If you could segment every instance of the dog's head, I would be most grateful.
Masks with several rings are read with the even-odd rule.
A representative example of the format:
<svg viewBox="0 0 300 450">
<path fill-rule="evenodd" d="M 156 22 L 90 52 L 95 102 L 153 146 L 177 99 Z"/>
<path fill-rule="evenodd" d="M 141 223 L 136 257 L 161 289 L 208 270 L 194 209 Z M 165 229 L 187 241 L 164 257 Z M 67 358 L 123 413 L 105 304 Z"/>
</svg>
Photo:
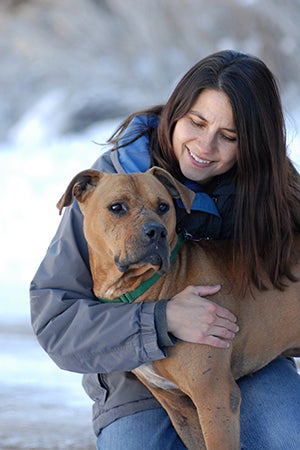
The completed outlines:
<svg viewBox="0 0 300 450">
<path fill-rule="evenodd" d="M 84 232 L 90 251 L 91 265 L 96 258 L 104 259 L 108 257 L 112 259 L 120 272 L 144 270 L 146 266 L 162 273 L 168 270 L 170 250 L 176 244 L 176 217 L 173 199 L 180 198 L 189 213 L 194 197 L 194 193 L 181 184 L 166 171 L 156 166 L 143 173 L 121 174 L 110 174 L 93 170 L 86 170 L 76 175 L 72 180 L 57 205 L 60 213 L 65 206 L 69 206 L 75 197 L 78 202 L 84 217 Z"/>
</svg>

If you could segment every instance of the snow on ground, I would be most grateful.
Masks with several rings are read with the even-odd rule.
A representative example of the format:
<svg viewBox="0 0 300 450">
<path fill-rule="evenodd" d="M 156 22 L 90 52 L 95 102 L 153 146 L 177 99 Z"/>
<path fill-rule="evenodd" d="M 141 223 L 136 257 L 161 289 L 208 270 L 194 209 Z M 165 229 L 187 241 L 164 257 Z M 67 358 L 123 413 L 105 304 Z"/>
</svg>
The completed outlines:
<svg viewBox="0 0 300 450">
<path fill-rule="evenodd" d="M 1 257 L 0 262 L 0 352 L 1 360 L 0 383 L 1 388 L 0 431 L 0 449 L 28 449 L 35 450 L 52 449 L 83 449 L 88 450 L 94 448 L 94 438 L 91 426 L 91 402 L 81 388 L 81 375 L 60 371 L 38 345 L 30 329 L 28 286 L 61 219 L 55 205 L 73 176 L 79 171 L 90 167 L 103 149 L 92 141 L 104 143 L 119 122 L 117 121 L 104 122 L 87 130 L 84 134 L 58 138 L 51 138 L 51 118 L 47 117 L 47 122 L 42 122 L 37 115 L 29 116 L 14 128 L 14 139 L 0 147 L 0 162 L 2 170 L 2 186 L 0 236 Z M 294 130 L 289 134 L 291 141 L 291 156 L 294 162 L 300 166 L 300 136 L 295 127 L 300 121 L 300 113 L 294 116 Z"/>
</svg>

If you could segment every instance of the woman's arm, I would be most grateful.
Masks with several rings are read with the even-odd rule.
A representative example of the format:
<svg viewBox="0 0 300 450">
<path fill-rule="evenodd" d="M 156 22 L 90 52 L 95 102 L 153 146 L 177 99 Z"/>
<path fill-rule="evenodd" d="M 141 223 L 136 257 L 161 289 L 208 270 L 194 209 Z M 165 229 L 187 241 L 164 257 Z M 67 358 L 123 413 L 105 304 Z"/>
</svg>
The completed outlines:
<svg viewBox="0 0 300 450">
<path fill-rule="evenodd" d="M 225 339 L 232 339 L 236 330 L 235 319 L 233 315 L 219 306 L 199 296 L 213 294 L 218 288 L 209 287 L 195 288 L 188 287 L 166 304 L 167 312 L 166 319 L 157 334 L 155 323 L 155 302 L 145 302 L 130 304 L 101 304 L 92 293 L 92 280 L 89 268 L 87 247 L 82 230 L 82 215 L 76 202 L 66 211 L 56 234 L 33 280 L 30 288 L 32 325 L 40 344 L 60 368 L 76 372 L 89 373 L 130 370 L 145 362 L 165 358 L 165 353 L 157 344 L 162 342 L 161 335 L 166 335 L 168 331 L 180 339 L 192 342 L 206 343 L 225 348 L 228 344 Z M 164 315 L 165 311 L 160 311 L 160 316 Z"/>
<path fill-rule="evenodd" d="M 175 337 L 192 342 L 207 343 L 220 347 L 226 346 L 224 339 L 232 339 L 235 331 L 234 324 L 235 318 L 226 310 L 211 302 L 200 297 L 215 292 L 214 288 L 199 288 L 197 295 L 189 287 L 173 298 L 171 302 L 165 302 L 162 308 L 156 308 L 157 302 L 126 304 L 101 304 L 94 295 L 92 289 L 93 284 L 88 261 L 88 251 L 82 228 L 82 215 L 75 200 L 72 206 L 66 209 L 60 225 L 32 282 L 30 288 L 32 325 L 40 344 L 60 368 L 81 373 L 92 373 L 130 370 L 145 362 L 165 358 L 164 345 L 172 345 L 167 333 L 172 333 Z M 112 163 L 109 151 L 98 159 L 93 167 L 108 172 L 116 172 L 116 167 Z"/>
</svg>

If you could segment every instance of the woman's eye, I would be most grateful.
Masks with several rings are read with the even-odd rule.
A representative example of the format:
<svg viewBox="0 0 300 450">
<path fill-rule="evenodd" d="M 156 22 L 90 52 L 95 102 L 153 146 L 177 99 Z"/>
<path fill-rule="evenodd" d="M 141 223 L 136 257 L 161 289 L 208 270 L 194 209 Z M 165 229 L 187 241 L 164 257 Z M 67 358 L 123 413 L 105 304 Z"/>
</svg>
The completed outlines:
<svg viewBox="0 0 300 450">
<path fill-rule="evenodd" d="M 234 142 L 238 139 L 237 138 L 232 136 L 222 135 L 223 139 L 230 142 Z"/>
<path fill-rule="evenodd" d="M 109 210 L 114 213 L 116 214 L 125 213 L 126 211 L 126 209 L 122 203 L 114 203 L 109 206 Z"/>
<path fill-rule="evenodd" d="M 202 128 L 204 126 L 202 122 L 198 122 L 192 119 L 191 120 L 192 124 L 197 127 L 200 128 Z"/>
<path fill-rule="evenodd" d="M 158 206 L 158 213 L 160 214 L 164 214 L 169 211 L 170 207 L 169 204 L 165 203 L 160 203 Z"/>
</svg>

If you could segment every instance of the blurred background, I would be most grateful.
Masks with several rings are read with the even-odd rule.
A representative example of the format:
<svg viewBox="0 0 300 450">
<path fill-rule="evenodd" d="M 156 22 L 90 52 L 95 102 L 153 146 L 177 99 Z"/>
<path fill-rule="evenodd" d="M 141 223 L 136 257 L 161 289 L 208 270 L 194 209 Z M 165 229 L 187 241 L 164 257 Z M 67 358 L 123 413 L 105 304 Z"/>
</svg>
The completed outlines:
<svg viewBox="0 0 300 450">
<path fill-rule="evenodd" d="M 165 102 L 178 80 L 197 61 L 208 54 L 223 49 L 230 48 L 254 54 L 264 60 L 271 69 L 279 82 L 287 123 L 290 154 L 297 167 L 300 163 L 300 55 L 300 0 L 191 0 L 3 0 L 0 5 L 0 161 L 2 172 L 2 188 L 0 232 L 0 354 L 1 362 L 0 381 L 2 405 L 0 412 L 0 449 L 87 449 L 95 448 L 91 423 L 91 403 L 82 391 L 80 375 L 60 371 L 37 344 L 30 327 L 28 286 L 60 221 L 55 205 L 69 181 L 79 171 L 90 167 L 103 148 L 93 142 L 104 143 L 123 117 L 137 109 Z"/>
</svg>

